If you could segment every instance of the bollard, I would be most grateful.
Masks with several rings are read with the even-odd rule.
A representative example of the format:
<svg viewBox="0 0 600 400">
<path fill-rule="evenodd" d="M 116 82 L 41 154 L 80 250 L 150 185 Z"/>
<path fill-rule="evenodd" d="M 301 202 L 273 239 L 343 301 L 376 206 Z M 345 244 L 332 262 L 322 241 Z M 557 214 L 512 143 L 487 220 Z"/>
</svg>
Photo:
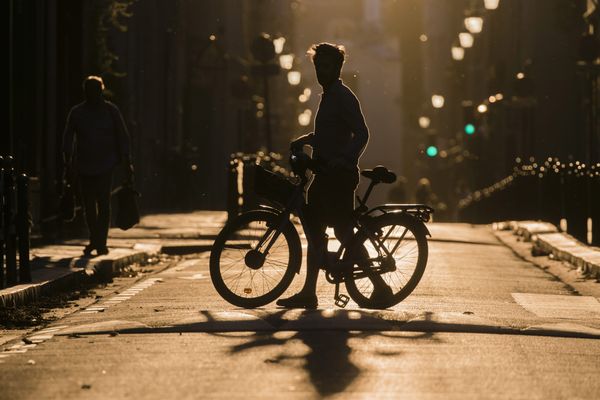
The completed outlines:
<svg viewBox="0 0 600 400">
<path fill-rule="evenodd" d="M 19 262 L 19 282 L 24 283 L 31 282 L 30 257 L 30 240 L 29 233 L 30 229 L 29 212 L 28 185 L 28 176 L 22 173 L 17 180 L 17 219 L 16 223 L 17 227 Z"/>
<path fill-rule="evenodd" d="M 230 220 L 237 215 L 238 192 L 237 187 L 237 165 L 238 161 L 233 154 L 231 154 L 228 167 L 228 185 L 227 206 L 227 210 L 228 220 Z"/>
<path fill-rule="evenodd" d="M 563 207 L 561 203 L 562 199 L 561 186 L 561 177 L 557 172 L 548 171 L 540 177 L 541 198 L 540 205 L 540 214 L 539 219 L 554 224 L 555 226 L 559 226 L 561 217 L 561 211 Z"/>
<path fill-rule="evenodd" d="M 590 199 L 590 216 L 592 225 L 591 233 L 592 237 L 591 244 L 594 246 L 600 246 L 600 163 L 597 163 L 590 168 L 588 180 Z"/>
<path fill-rule="evenodd" d="M 12 157 L 8 156 L 5 163 L 4 176 L 4 230 L 6 277 L 6 285 L 10 286 L 17 284 L 16 245 L 15 212 L 15 200 L 16 195 L 14 174 L 13 161 Z"/>
<path fill-rule="evenodd" d="M 243 159 L 243 179 L 242 183 L 243 191 L 243 198 L 242 211 L 244 212 L 255 209 L 258 207 L 259 202 L 254 190 L 254 184 L 255 168 L 261 157 L 260 152 L 259 155 L 251 154 L 244 155 Z"/>
<path fill-rule="evenodd" d="M 5 239 L 4 232 L 5 234 L 4 223 L 4 158 L 0 155 L 0 289 L 5 287 Z"/>
<path fill-rule="evenodd" d="M 586 243 L 587 230 L 586 217 L 587 212 L 586 179 L 578 174 L 572 167 L 567 172 L 565 182 L 566 194 L 565 192 L 566 208 L 567 232 L 581 242 Z"/>
</svg>

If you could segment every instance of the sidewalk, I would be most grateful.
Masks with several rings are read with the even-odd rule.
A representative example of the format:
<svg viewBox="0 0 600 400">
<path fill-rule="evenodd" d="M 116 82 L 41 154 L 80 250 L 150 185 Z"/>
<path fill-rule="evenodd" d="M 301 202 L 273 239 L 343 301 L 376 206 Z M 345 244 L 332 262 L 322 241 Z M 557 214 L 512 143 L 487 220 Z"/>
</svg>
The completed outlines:
<svg viewBox="0 0 600 400">
<path fill-rule="evenodd" d="M 568 262 L 580 270 L 585 275 L 600 280 L 600 248 L 586 245 L 580 242 L 566 233 L 560 232 L 558 228 L 552 224 L 539 221 L 507 221 L 493 224 L 493 230 L 509 230 L 513 231 L 515 235 L 522 237 L 524 241 L 531 242 L 533 246 L 531 250 L 533 256 L 539 256 L 547 255 L 554 259 Z"/>
<path fill-rule="evenodd" d="M 110 230 L 108 244 L 110 251 L 108 255 L 90 258 L 81 258 L 83 247 L 88 242 L 83 239 L 66 241 L 61 244 L 45 246 L 31 249 L 32 282 L 0 290 L 0 306 L 12 306 L 30 302 L 42 295 L 65 289 L 77 283 L 85 277 L 95 276 L 99 278 L 108 278 L 132 263 L 139 263 L 159 254 L 185 254 L 210 250 L 213 241 L 226 220 L 227 212 L 217 211 L 198 211 L 190 213 L 149 215 L 142 217 L 140 223 L 130 230 L 124 231 L 114 228 Z"/>
</svg>

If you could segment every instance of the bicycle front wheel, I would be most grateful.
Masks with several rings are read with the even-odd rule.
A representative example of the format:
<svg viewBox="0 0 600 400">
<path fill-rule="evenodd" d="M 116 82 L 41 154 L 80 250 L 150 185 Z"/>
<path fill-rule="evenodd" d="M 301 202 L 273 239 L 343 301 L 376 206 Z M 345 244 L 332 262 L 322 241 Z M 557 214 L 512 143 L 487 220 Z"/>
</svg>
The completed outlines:
<svg viewBox="0 0 600 400">
<path fill-rule="evenodd" d="M 424 272 L 428 256 L 428 248 L 425 230 L 421 222 L 403 214 L 387 214 L 376 218 L 366 227 L 358 231 L 351 242 L 344 258 L 355 266 L 346 273 L 345 280 L 346 287 L 350 296 L 360 307 L 380 309 L 390 307 L 398 303 L 408 296 L 416 287 Z"/>
<path fill-rule="evenodd" d="M 263 210 L 257 210 L 242 214 L 226 225 L 216 239 L 211 252 L 210 265 L 210 274 L 214 287 L 223 298 L 234 305 L 246 308 L 260 307 L 273 301 L 283 294 L 292 282 L 294 273 L 299 270 L 301 262 L 301 244 L 297 231 L 291 222 L 287 221 L 279 232 L 277 229 L 281 219 L 277 214 Z"/>
</svg>

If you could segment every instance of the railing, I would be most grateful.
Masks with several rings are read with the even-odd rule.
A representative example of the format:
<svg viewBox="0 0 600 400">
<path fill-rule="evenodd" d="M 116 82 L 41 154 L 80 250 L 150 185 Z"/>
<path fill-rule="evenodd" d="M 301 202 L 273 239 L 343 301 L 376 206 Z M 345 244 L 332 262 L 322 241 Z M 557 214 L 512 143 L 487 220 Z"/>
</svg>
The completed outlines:
<svg viewBox="0 0 600 400">
<path fill-rule="evenodd" d="M 462 221 L 474 223 L 487 223 L 504 220 L 522 220 L 533 219 L 551 222 L 584 243 L 600 245 L 600 162 L 590 165 L 577 161 L 562 161 L 557 158 L 549 158 L 540 162 L 530 159 L 530 164 L 516 163 L 511 175 L 489 187 L 474 192 L 459 202 L 459 216 Z"/>
<path fill-rule="evenodd" d="M 17 174 L 14 168 L 14 162 L 12 156 L 0 157 L 0 288 L 7 287 L 31 281 L 31 276 L 29 250 L 29 232 L 30 228 L 28 204 L 28 177 L 24 174 Z"/>
<path fill-rule="evenodd" d="M 288 176 L 288 171 L 278 164 L 281 160 L 281 155 L 274 153 L 265 154 L 261 151 L 256 153 L 235 153 L 231 154 L 229 163 L 228 202 L 227 206 L 228 218 L 232 218 L 242 212 L 254 209 L 261 201 L 256 194 L 254 190 L 254 170 L 253 166 L 259 165 L 272 172 L 280 174 L 283 176 Z"/>
</svg>

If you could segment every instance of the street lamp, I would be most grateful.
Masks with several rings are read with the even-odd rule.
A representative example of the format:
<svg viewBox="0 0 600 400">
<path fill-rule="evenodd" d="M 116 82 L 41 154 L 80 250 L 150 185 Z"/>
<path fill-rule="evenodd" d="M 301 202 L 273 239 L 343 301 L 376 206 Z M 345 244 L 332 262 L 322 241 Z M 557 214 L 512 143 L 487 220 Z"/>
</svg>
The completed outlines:
<svg viewBox="0 0 600 400">
<path fill-rule="evenodd" d="M 289 84 L 294 86 L 298 85 L 301 81 L 301 73 L 298 71 L 289 71 L 287 75 L 288 80 Z"/>
<path fill-rule="evenodd" d="M 483 23 L 483 18 L 475 16 L 469 16 L 471 17 L 466 17 L 464 20 L 464 24 L 467 30 L 471 33 L 476 34 L 481 32 L 482 31 Z"/>
<path fill-rule="evenodd" d="M 298 96 L 299 101 L 303 103 L 308 101 L 310 97 L 311 93 L 311 91 L 309 88 L 305 88 L 302 93 Z"/>
<path fill-rule="evenodd" d="M 465 53 L 465 51 L 463 47 L 457 46 L 452 46 L 451 50 L 452 58 L 457 61 L 463 60 Z"/>
<path fill-rule="evenodd" d="M 287 70 L 291 70 L 293 65 L 294 55 L 292 54 L 283 54 L 279 56 L 279 61 L 281 68 Z"/>
<path fill-rule="evenodd" d="M 286 41 L 287 40 L 283 37 L 279 37 L 274 39 L 273 40 L 273 44 L 275 49 L 275 53 L 280 55 L 283 50 L 284 45 Z"/>
<path fill-rule="evenodd" d="M 485 9 L 489 10 L 493 10 L 498 8 L 500 0 L 484 0 L 484 5 Z"/>
<path fill-rule="evenodd" d="M 444 105 L 445 100 L 443 96 L 441 95 L 434 94 L 433 96 L 432 94 L 431 100 L 433 107 L 437 109 L 442 108 Z"/>
<path fill-rule="evenodd" d="M 483 114 L 484 113 L 488 111 L 488 109 L 487 105 L 482 103 L 483 104 L 478 105 L 477 110 L 478 112 Z"/>
<path fill-rule="evenodd" d="M 253 72 L 257 75 L 262 78 L 264 90 L 264 111 L 260 110 L 263 114 L 265 118 L 265 133 L 268 150 L 272 150 L 272 143 L 269 93 L 268 78 L 279 73 L 279 67 L 275 62 L 276 53 L 273 40 L 269 34 L 262 33 L 251 42 L 250 50 L 257 63 L 252 66 Z"/>
<path fill-rule="evenodd" d="M 422 129 L 426 129 L 430 126 L 430 122 L 431 122 L 430 118 L 426 116 L 420 116 L 418 120 L 419 124 L 419 125 Z"/>
<path fill-rule="evenodd" d="M 470 48 L 472 47 L 474 42 L 474 38 L 472 34 L 468 32 L 462 32 L 460 33 L 459 34 L 459 40 L 461 47 L 466 48 Z"/>
<path fill-rule="evenodd" d="M 312 113 L 310 109 L 307 109 L 298 116 L 298 121 L 301 126 L 306 126 L 310 124 Z"/>
</svg>

